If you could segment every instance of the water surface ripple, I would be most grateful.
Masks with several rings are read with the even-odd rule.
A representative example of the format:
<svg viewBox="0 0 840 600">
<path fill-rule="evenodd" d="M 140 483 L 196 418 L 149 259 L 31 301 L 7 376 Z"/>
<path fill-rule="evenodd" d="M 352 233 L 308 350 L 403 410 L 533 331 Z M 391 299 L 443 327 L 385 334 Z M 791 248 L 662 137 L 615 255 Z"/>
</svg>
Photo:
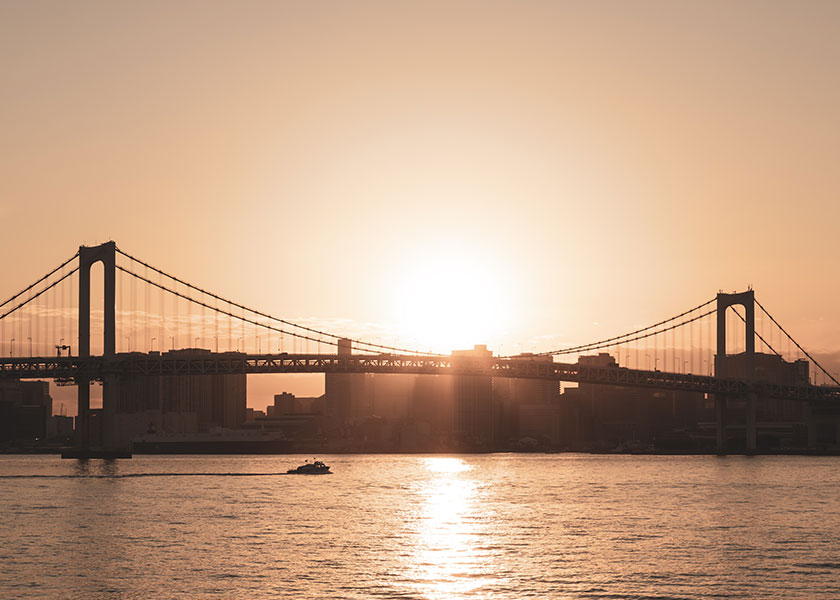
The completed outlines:
<svg viewBox="0 0 840 600">
<path fill-rule="evenodd" d="M 285 476 L 285 470 L 299 463 L 297 456 L 139 456 L 127 461 L 64 461 L 52 456 L 0 456 L 0 597 L 89 599 L 208 598 L 476 598 L 687 599 L 714 598 L 840 598 L 840 462 L 834 457 L 683 457 L 495 454 L 451 456 L 362 455 L 322 457 L 336 473 L 328 476 Z"/>
</svg>

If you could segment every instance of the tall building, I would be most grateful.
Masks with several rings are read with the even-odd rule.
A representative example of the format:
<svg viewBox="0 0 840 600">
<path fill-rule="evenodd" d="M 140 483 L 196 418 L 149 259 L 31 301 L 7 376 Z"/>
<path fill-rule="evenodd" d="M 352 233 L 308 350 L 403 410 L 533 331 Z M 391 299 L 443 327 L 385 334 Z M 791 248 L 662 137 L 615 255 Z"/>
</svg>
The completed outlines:
<svg viewBox="0 0 840 600">
<path fill-rule="evenodd" d="M 373 411 L 372 390 L 372 376 L 364 373 L 325 373 L 325 416 L 337 418 L 341 421 L 345 421 L 371 415 Z M 351 340 L 341 339 L 338 343 L 338 357 L 350 357 L 352 353 Z"/>
<path fill-rule="evenodd" d="M 561 383 L 555 380 L 500 378 L 495 381 L 495 387 L 500 397 L 516 405 L 529 404 L 551 404 L 557 401 L 561 392 Z M 514 361 L 545 362 L 549 363 L 553 362 L 553 357 L 549 355 L 538 355 L 530 353 L 523 353 L 510 358 Z"/>
<path fill-rule="evenodd" d="M 811 447 L 816 443 L 831 446 L 840 444 L 840 419 L 832 414 L 823 415 L 816 421 L 807 403 L 786 399 L 758 397 L 755 404 L 756 436 L 756 449 L 796 448 Z M 745 353 L 715 357 L 716 373 L 723 373 L 726 377 L 748 379 L 784 385 L 796 386 L 809 384 L 810 363 L 803 359 L 790 362 L 775 354 L 753 353 L 752 359 Z M 726 421 L 731 429 L 736 429 L 735 438 L 727 441 L 733 448 L 745 442 L 746 436 L 737 430 L 745 427 L 747 416 L 747 404 L 744 398 L 729 398 L 726 404 Z M 750 375 L 750 362 L 754 370 Z"/>
<path fill-rule="evenodd" d="M 453 375 L 454 414 L 454 428 L 457 443 L 464 449 L 491 449 L 495 447 L 499 433 L 499 405 L 493 393 L 493 379 L 491 375 Z M 493 353 L 487 349 L 485 345 L 476 345 L 472 350 L 452 351 L 453 365 L 456 368 L 475 368 L 479 370 L 490 367 Z"/>
<path fill-rule="evenodd" d="M 653 447 L 687 450 L 708 442 L 697 428 L 699 423 L 713 416 L 703 394 L 690 392 L 656 391 L 640 388 L 581 383 L 578 387 L 566 389 L 559 404 L 562 412 L 561 446 L 573 449 L 592 449 L 603 450 L 643 448 Z M 578 364 L 619 369 L 614 357 L 606 353 L 601 353 L 596 356 L 580 356 Z"/>
<path fill-rule="evenodd" d="M 151 430 L 161 433 L 190 433 L 205 432 L 215 428 L 239 428 L 245 421 L 247 397 L 247 375 L 237 374 L 154 375 L 122 379 L 119 383 L 119 392 L 114 413 L 115 440 L 119 445 L 128 446 L 135 437 Z M 166 352 L 166 356 L 187 359 L 200 358 L 211 353 L 208 349 L 185 349 Z"/>
<path fill-rule="evenodd" d="M 561 389 L 561 382 L 554 380 L 498 378 L 494 380 L 494 391 L 499 402 L 500 417 L 500 440 L 510 446 L 522 438 L 531 438 L 546 445 L 555 445 L 558 440 L 559 432 L 558 426 L 559 414 L 557 405 Z M 553 362 L 552 356 L 524 353 L 511 358 L 520 361 Z"/>
<path fill-rule="evenodd" d="M 369 393 L 372 403 L 372 412 L 377 416 L 389 419 L 403 420 L 408 417 L 415 384 L 415 376 L 411 375 L 389 374 L 370 375 L 369 382 L 370 388 Z"/>
<path fill-rule="evenodd" d="M 49 393 L 49 383 L 45 381 L 2 381 L 0 385 L 0 442 L 7 441 L 24 441 L 31 442 L 44 440 L 47 435 L 48 422 L 52 415 L 52 399 Z"/>
<path fill-rule="evenodd" d="M 409 417 L 426 435 L 429 439 L 430 447 L 436 450 L 443 450 L 452 449 L 452 438 L 454 430 L 454 414 L 453 377 L 448 375 L 419 375 L 414 378 L 414 384 L 409 411 Z"/>
<path fill-rule="evenodd" d="M 716 358 L 715 362 L 717 370 L 731 378 L 753 379 L 783 385 L 809 385 L 810 364 L 807 360 L 801 359 L 792 362 L 785 361 L 780 355 L 763 353 L 753 353 L 754 374 L 749 375 L 749 356 L 745 353 Z M 802 420 L 804 416 L 805 403 L 789 400 L 760 398 L 757 407 L 757 417 L 761 420 Z"/>
<path fill-rule="evenodd" d="M 297 413 L 297 403 L 295 395 L 287 392 L 283 392 L 280 394 L 274 394 L 274 404 L 266 407 L 266 417 L 278 417 L 284 415 L 289 415 Z"/>
</svg>

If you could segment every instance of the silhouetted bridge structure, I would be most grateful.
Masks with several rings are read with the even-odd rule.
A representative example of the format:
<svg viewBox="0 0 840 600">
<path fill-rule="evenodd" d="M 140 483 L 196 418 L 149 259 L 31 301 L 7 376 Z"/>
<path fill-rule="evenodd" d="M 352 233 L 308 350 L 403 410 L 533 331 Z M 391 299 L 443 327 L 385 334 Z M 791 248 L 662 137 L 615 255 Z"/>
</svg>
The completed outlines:
<svg viewBox="0 0 840 600">
<path fill-rule="evenodd" d="M 138 354 L 127 353 L 106 357 L 58 357 L 0 358 L 0 376 L 19 379 L 56 379 L 66 381 L 104 381 L 111 376 L 121 377 L 231 374 L 354 373 L 422 375 L 448 375 L 553 380 L 566 382 L 650 388 L 664 390 L 742 396 L 753 393 L 763 397 L 803 401 L 840 401 L 840 388 L 808 385 L 797 386 L 719 377 L 632 369 L 615 366 L 598 367 L 575 363 L 541 362 L 511 358 L 476 359 L 468 357 L 432 357 L 387 354 L 342 356 L 330 354 L 289 354 L 237 355 L 230 353 L 206 354 L 194 357 Z"/>
<path fill-rule="evenodd" d="M 799 401 L 815 406 L 840 405 L 840 383 L 807 353 L 756 300 L 752 290 L 735 294 L 719 293 L 711 300 L 655 324 L 601 341 L 535 354 L 500 357 L 480 357 L 435 354 L 346 337 L 276 317 L 238 304 L 169 274 L 119 250 L 113 241 L 94 247 L 81 247 L 78 253 L 0 305 L 0 379 L 52 379 L 78 385 L 78 420 L 79 444 L 86 446 L 91 381 L 103 383 L 103 405 L 108 406 L 122 379 L 151 375 L 176 376 L 219 374 L 322 373 L 364 373 L 466 376 L 533 379 L 681 391 L 708 394 L 715 398 L 719 449 L 726 448 L 726 398 L 744 398 L 747 406 L 747 449 L 755 448 L 755 402 L 757 397 Z M 781 360 L 782 354 L 772 344 L 772 332 L 778 333 L 779 342 L 793 343 L 814 365 L 814 382 L 820 373 L 835 385 L 812 385 L 806 368 L 805 379 L 789 385 L 764 380 L 755 368 L 756 340 Z M 103 263 L 102 354 L 91 354 L 91 265 Z M 737 376 L 727 377 L 727 320 L 734 312 L 744 327 L 743 366 Z M 618 355 L 620 364 L 566 363 L 553 360 L 555 356 L 581 355 L 606 350 Z M 296 352 L 296 344 L 338 346 L 352 343 L 357 354 Z M 775 327 L 767 337 L 755 329 L 756 305 Z M 259 350 L 264 335 L 268 346 L 292 342 L 293 352 L 264 353 Z M 702 327 L 705 322 L 708 341 L 715 331 L 714 353 L 702 360 Z M 206 345 L 212 339 L 217 351 L 188 352 L 203 339 Z M 117 311 L 117 276 L 130 278 L 130 287 L 123 286 Z M 118 326 L 127 345 L 127 352 L 117 352 Z M 24 348 L 23 339 L 28 340 L 29 356 L 16 356 L 15 348 Z M 159 352 L 168 337 L 171 349 L 186 348 L 183 352 Z M 701 344 L 693 342 L 697 326 L 701 327 Z M 217 348 L 226 336 L 229 347 L 221 353 Z M 641 355 L 646 358 L 648 368 L 638 369 Z M 253 339 L 245 334 L 246 326 L 253 330 Z M 56 348 L 56 357 L 42 350 Z M 141 351 L 131 351 L 132 339 Z M 678 356 L 677 333 L 682 337 Z M 251 352 L 241 351 L 251 342 Z M 78 290 L 71 287 L 77 276 Z M 635 355 L 636 368 L 629 368 Z M 639 342 L 647 344 L 640 353 Z"/>
</svg>

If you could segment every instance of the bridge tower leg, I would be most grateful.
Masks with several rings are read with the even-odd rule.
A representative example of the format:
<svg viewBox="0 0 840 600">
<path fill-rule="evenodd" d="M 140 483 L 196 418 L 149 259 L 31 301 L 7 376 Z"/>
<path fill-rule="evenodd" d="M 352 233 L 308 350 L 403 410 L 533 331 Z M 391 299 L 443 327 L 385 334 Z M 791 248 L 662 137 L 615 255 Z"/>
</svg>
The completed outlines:
<svg viewBox="0 0 840 600">
<path fill-rule="evenodd" d="M 726 396 L 718 394 L 715 398 L 716 437 L 716 449 L 719 454 L 725 454 L 727 446 L 727 421 L 726 417 L 727 405 Z"/>
<path fill-rule="evenodd" d="M 736 375 L 726 359 L 726 310 L 732 305 L 742 305 L 745 310 L 746 334 L 745 345 L 745 365 L 743 373 L 737 373 L 737 376 L 750 380 L 754 378 L 755 370 L 755 302 L 753 289 L 745 292 L 732 294 L 721 293 L 717 294 L 717 352 L 715 358 L 715 376 L 722 377 Z M 717 450 L 719 454 L 726 454 L 727 438 L 726 397 L 717 394 L 715 398 L 717 437 Z M 751 452 L 756 451 L 756 397 L 751 393 L 746 400 L 746 451 Z"/>
<path fill-rule="evenodd" d="M 757 396 L 755 392 L 748 392 L 746 400 L 746 449 L 747 453 L 752 453 L 756 451 L 757 447 L 756 407 L 757 403 Z"/>
<path fill-rule="evenodd" d="M 103 353 L 105 357 L 115 356 L 115 321 L 116 249 L 115 242 L 111 241 L 94 247 L 79 247 L 79 309 L 78 320 L 79 328 L 78 351 L 80 358 L 90 358 L 90 269 L 96 262 L 102 262 L 104 267 L 104 338 Z M 78 381 L 77 445 L 83 448 L 90 448 L 90 378 L 81 376 Z M 108 402 L 109 390 L 108 381 L 105 380 L 103 392 L 103 406 L 106 413 L 112 404 Z M 102 432 L 110 431 L 109 423 L 103 423 Z"/>
</svg>

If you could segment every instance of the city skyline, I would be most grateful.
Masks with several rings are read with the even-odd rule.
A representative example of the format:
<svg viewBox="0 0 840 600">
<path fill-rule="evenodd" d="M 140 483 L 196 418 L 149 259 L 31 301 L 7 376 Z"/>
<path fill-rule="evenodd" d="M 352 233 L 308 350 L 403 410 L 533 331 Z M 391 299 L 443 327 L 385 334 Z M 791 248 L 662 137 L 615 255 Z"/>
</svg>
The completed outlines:
<svg viewBox="0 0 840 600">
<path fill-rule="evenodd" d="M 117 352 L 129 361 L 144 360 L 143 356 L 165 358 L 171 354 L 167 349 L 192 348 L 191 352 L 211 357 L 211 349 L 206 347 L 212 333 L 215 351 L 242 356 L 275 355 L 269 360 L 283 360 L 287 350 L 296 355 L 322 355 L 327 361 L 335 344 L 349 353 L 351 344 L 363 354 L 416 354 L 413 350 L 380 345 L 382 340 L 351 340 L 265 315 L 191 284 L 133 256 L 111 242 L 95 247 L 80 247 L 78 253 L 5 303 L 0 320 L 0 352 L 11 359 L 6 368 L 8 374 L 22 367 L 17 358 L 40 356 L 36 371 L 24 366 L 21 376 L 68 378 L 69 370 L 50 371 L 55 363 L 53 347 L 59 357 L 105 355 L 106 360 Z M 555 352 L 563 363 L 604 350 L 613 355 L 616 366 L 681 374 L 718 375 L 716 366 L 721 355 L 769 351 L 769 356 L 784 355 L 788 360 L 809 359 L 804 362 L 806 379 L 815 385 L 839 382 L 775 321 L 751 291 L 741 294 L 723 294 L 659 322 L 618 336 Z M 300 373 L 300 369 L 272 365 L 268 372 L 257 365 L 245 367 L 249 373 Z M 100 259 L 104 264 L 105 287 L 94 285 L 96 267 Z M 323 365 L 314 364 L 303 372 L 323 373 Z M 177 365 L 155 367 L 154 373 L 169 372 Z M 103 334 L 102 310 L 90 309 L 97 304 L 106 307 Z M 224 372 L 244 372 L 224 365 Z M 252 401 L 250 406 L 258 408 L 266 403 Z M 267 390 L 269 398 L 276 394 L 277 388 Z M 482 345 L 482 352 L 491 357 L 492 352 Z M 532 353 L 518 353 L 514 357 L 530 357 Z M 28 354 L 20 347 L 28 341 Z M 742 306 L 746 316 L 741 315 L 736 306 Z M 453 360 L 462 352 L 452 351 Z M 53 346 L 54 341 L 71 343 Z M 551 353 L 542 357 L 551 362 Z"/>
</svg>

